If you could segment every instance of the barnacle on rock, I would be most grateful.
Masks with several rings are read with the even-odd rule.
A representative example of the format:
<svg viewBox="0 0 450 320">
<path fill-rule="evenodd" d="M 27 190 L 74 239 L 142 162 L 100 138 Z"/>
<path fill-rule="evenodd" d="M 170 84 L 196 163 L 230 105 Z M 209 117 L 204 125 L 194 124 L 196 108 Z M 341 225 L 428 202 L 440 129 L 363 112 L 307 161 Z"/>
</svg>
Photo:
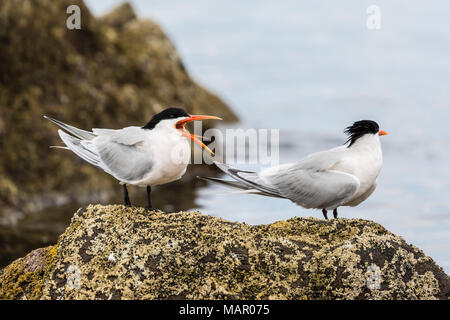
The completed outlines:
<svg viewBox="0 0 450 320">
<path fill-rule="evenodd" d="M 5 267 L 0 276 L 0 298 L 9 299 L 233 299 L 449 299 L 450 280 L 443 270 L 421 251 L 374 222 L 356 219 L 336 219 L 328 221 L 312 218 L 296 218 L 267 225 L 251 226 L 193 212 L 160 213 L 136 207 L 130 208 L 119 205 L 92 205 L 78 210 L 66 232 L 61 235 L 56 246 L 37 250 Z M 39 267 L 30 271 L 25 265 L 31 255 L 41 257 Z"/>
</svg>

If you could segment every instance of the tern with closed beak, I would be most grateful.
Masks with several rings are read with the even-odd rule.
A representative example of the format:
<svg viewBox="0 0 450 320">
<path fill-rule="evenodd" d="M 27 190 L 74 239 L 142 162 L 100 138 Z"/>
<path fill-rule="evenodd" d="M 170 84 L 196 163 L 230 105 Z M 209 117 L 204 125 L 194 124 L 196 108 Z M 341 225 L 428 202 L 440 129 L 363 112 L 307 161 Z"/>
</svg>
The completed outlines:
<svg viewBox="0 0 450 320">
<path fill-rule="evenodd" d="M 82 130 L 46 116 L 43 116 L 69 133 L 58 129 L 59 136 L 67 147 L 61 148 L 69 149 L 84 160 L 93 165 L 98 167 L 118 180 L 124 186 L 124 204 L 130 207 L 131 203 L 128 194 L 127 185 L 147 187 L 148 208 L 153 210 L 151 198 L 151 187 L 171 182 L 180 179 L 185 173 L 190 157 L 190 139 L 212 153 L 210 149 L 199 140 L 197 136 L 189 133 L 184 127 L 186 123 L 197 120 L 211 119 L 222 120 L 218 117 L 202 115 L 190 115 L 180 108 L 168 108 L 157 114 L 143 127 L 132 126 L 121 129 L 99 129 L 95 128 L 90 131 Z"/>
<path fill-rule="evenodd" d="M 338 206 L 356 206 L 365 200 L 374 192 L 382 165 L 382 151 L 379 136 L 386 135 L 385 131 L 379 130 L 379 126 L 375 121 L 367 120 L 360 120 L 345 129 L 348 139 L 345 145 L 321 152 L 314 153 L 299 161 L 268 168 L 258 172 L 243 171 L 215 161 L 216 167 L 235 180 L 228 180 L 206 177 L 198 177 L 206 180 L 242 190 L 247 193 L 288 199 L 304 208 L 321 209 L 325 219 L 328 219 L 327 212 L 332 209 L 335 219 L 338 215 Z"/>
</svg>

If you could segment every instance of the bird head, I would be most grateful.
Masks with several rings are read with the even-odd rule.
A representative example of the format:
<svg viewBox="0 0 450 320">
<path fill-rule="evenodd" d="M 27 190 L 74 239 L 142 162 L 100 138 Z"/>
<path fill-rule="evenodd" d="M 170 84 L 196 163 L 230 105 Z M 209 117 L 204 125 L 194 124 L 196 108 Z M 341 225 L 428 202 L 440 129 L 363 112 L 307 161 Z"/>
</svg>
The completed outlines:
<svg viewBox="0 0 450 320">
<path fill-rule="evenodd" d="M 377 136 L 387 135 L 388 133 L 384 131 L 379 129 L 379 125 L 375 121 L 369 120 L 363 120 L 355 122 L 351 126 L 347 127 L 344 132 L 348 135 L 348 139 L 346 143 L 349 143 L 348 147 L 350 147 L 360 138 L 368 134 L 373 135 L 379 135 Z"/>
<path fill-rule="evenodd" d="M 155 115 L 143 128 L 146 129 L 151 129 L 155 128 L 158 124 L 163 123 L 173 125 L 175 129 L 180 131 L 182 135 L 190 139 L 201 146 L 207 150 L 212 154 L 215 153 L 209 148 L 200 140 L 197 138 L 202 138 L 201 136 L 197 136 L 190 133 L 184 126 L 186 123 L 198 120 L 212 119 L 217 120 L 223 120 L 220 118 L 215 116 L 201 115 L 191 115 L 187 113 L 182 109 L 178 108 L 168 108 Z"/>
</svg>

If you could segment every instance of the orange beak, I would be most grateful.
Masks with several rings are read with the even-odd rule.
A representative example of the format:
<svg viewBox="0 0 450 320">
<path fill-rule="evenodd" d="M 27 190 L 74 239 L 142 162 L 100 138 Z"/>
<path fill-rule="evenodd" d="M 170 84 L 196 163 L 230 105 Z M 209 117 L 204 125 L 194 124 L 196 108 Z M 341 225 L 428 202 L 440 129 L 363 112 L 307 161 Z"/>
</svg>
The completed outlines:
<svg viewBox="0 0 450 320">
<path fill-rule="evenodd" d="M 388 133 L 382 130 L 381 129 L 378 133 L 379 136 L 388 135 Z"/>
<path fill-rule="evenodd" d="M 180 130 L 182 133 L 182 135 L 190 139 L 204 148 L 214 156 L 214 152 L 210 149 L 197 138 L 203 138 L 203 137 L 192 134 L 187 131 L 184 126 L 186 123 L 198 120 L 212 119 L 217 120 L 222 120 L 221 118 L 213 116 L 201 115 L 190 115 L 190 117 L 189 118 L 178 121 L 175 125 L 176 129 Z"/>
</svg>

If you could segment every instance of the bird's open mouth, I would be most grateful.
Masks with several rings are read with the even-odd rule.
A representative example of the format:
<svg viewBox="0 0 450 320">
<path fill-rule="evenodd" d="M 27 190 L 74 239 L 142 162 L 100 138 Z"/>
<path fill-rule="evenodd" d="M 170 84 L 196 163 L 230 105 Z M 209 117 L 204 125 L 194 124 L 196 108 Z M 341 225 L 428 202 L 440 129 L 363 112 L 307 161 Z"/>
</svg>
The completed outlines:
<svg viewBox="0 0 450 320">
<path fill-rule="evenodd" d="M 222 120 L 221 118 L 213 116 L 201 115 L 190 115 L 190 117 L 179 121 L 175 124 L 176 129 L 181 131 L 183 136 L 187 137 L 207 150 L 214 156 L 214 152 L 209 148 L 200 140 L 197 138 L 203 138 L 203 137 L 192 134 L 187 131 L 184 126 L 186 123 L 198 120 L 212 119 L 217 120 Z"/>
</svg>

